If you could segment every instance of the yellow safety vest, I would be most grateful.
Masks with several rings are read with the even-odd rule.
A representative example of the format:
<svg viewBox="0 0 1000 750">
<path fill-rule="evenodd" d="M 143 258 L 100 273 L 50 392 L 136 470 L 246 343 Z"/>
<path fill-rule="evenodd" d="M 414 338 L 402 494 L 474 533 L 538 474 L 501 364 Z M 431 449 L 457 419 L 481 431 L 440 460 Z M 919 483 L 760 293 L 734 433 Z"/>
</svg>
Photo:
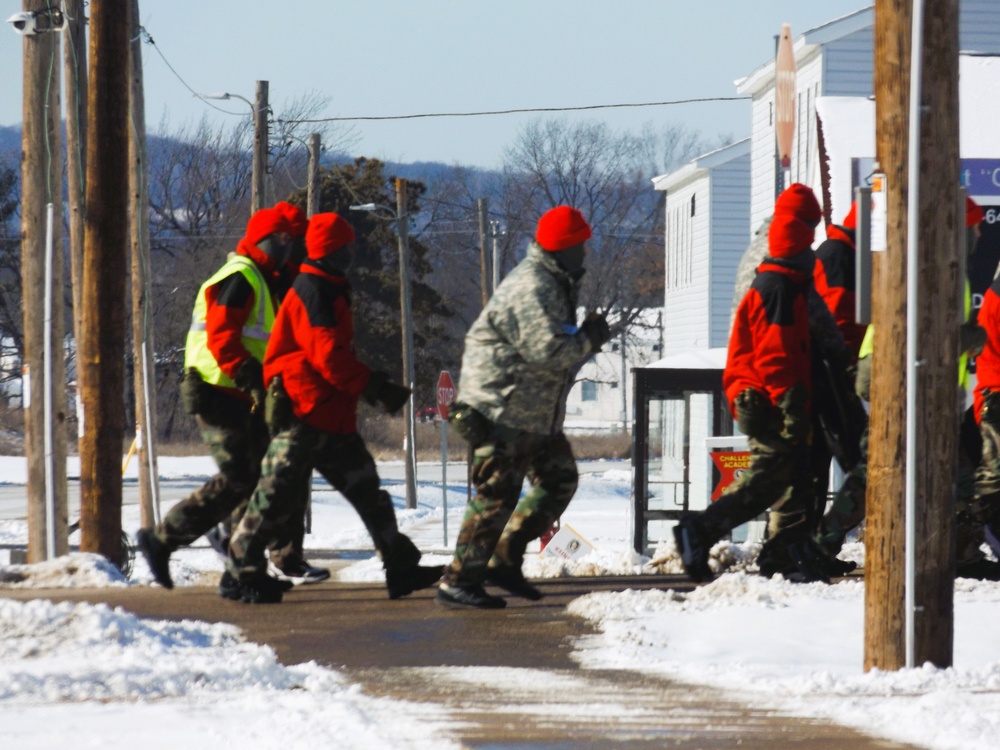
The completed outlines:
<svg viewBox="0 0 1000 750">
<path fill-rule="evenodd" d="M 204 381 L 210 384 L 228 387 L 235 387 L 233 380 L 222 371 L 207 345 L 206 319 L 207 315 L 207 289 L 235 273 L 241 273 L 253 288 L 255 304 L 241 334 L 242 343 L 255 359 L 262 362 L 275 317 L 274 304 L 264 276 L 256 264 L 246 256 L 230 253 L 225 264 L 200 287 L 192 315 L 192 322 L 186 339 L 184 369 L 196 368 Z"/>
<path fill-rule="evenodd" d="M 969 380 L 968 355 L 964 351 L 960 356 L 959 361 L 959 385 L 961 389 L 967 390 L 969 385 Z M 968 280 L 966 280 L 965 289 L 963 322 L 968 322 L 971 311 L 971 292 Z"/>
</svg>

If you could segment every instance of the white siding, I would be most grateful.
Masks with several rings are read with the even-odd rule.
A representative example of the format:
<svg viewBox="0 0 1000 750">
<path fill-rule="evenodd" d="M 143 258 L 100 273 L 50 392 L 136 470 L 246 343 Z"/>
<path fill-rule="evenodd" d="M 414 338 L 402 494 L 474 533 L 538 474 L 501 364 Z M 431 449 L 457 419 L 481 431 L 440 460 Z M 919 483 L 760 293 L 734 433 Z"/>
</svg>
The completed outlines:
<svg viewBox="0 0 1000 750">
<path fill-rule="evenodd" d="M 705 348 L 709 346 L 709 321 L 704 311 L 709 305 L 708 292 L 710 235 L 709 231 L 710 211 L 710 182 L 706 174 L 683 186 L 668 192 L 665 204 L 666 217 L 665 226 L 665 294 L 664 355 L 692 348 Z"/>
<path fill-rule="evenodd" d="M 727 347 L 729 334 L 729 322 L 737 266 L 752 236 L 748 229 L 750 209 L 749 195 L 750 173 L 750 156 L 746 155 L 732 160 L 711 171 L 711 213 L 712 219 L 710 245 L 705 251 L 711 253 L 711 273 L 710 282 L 711 315 L 708 348 Z"/>
<path fill-rule="evenodd" d="M 830 43 L 824 47 L 822 92 L 822 96 L 871 96 L 874 92 L 874 35 L 873 28 L 869 27 Z"/>
<path fill-rule="evenodd" d="M 796 112 L 795 135 L 792 152 L 791 177 L 792 182 L 798 182 L 812 186 L 818 186 L 818 175 L 814 175 L 810 156 L 816 145 L 816 127 L 815 102 L 817 97 L 821 92 L 823 69 L 823 56 L 818 54 L 801 65 L 797 72 L 796 81 Z"/>
<path fill-rule="evenodd" d="M 751 198 L 750 221 L 747 227 L 747 237 L 751 236 L 754 230 L 772 211 L 774 199 L 775 172 L 775 135 L 773 106 L 774 100 L 774 91 L 773 86 L 756 95 L 752 103 L 751 144 Z"/>
</svg>

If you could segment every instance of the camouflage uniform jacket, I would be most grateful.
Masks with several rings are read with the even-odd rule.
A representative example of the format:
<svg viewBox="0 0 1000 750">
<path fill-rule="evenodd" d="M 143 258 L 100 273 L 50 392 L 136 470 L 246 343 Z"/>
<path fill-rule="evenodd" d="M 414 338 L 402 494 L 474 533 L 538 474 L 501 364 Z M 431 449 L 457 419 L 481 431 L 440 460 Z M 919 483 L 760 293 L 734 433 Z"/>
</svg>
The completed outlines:
<svg viewBox="0 0 1000 750">
<path fill-rule="evenodd" d="M 576 307 L 580 282 L 560 267 L 553 255 L 532 241 L 525 258 L 503 281 L 466 336 L 457 400 L 476 409 L 493 422 L 506 427 L 542 435 L 561 432 L 565 414 L 565 400 L 570 387 L 572 366 L 592 350 L 589 340 L 576 324 Z"/>
</svg>

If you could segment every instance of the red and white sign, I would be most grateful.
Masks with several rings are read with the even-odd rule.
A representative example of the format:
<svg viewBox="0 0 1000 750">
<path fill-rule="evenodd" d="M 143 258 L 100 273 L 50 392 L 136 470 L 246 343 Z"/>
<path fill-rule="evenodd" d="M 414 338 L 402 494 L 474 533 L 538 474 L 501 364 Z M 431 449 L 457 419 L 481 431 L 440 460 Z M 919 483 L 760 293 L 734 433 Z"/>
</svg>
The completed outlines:
<svg viewBox="0 0 1000 750">
<path fill-rule="evenodd" d="M 438 414 L 442 420 L 448 420 L 449 408 L 455 397 L 455 387 L 449 371 L 442 371 L 437 382 L 437 402 Z"/>
</svg>

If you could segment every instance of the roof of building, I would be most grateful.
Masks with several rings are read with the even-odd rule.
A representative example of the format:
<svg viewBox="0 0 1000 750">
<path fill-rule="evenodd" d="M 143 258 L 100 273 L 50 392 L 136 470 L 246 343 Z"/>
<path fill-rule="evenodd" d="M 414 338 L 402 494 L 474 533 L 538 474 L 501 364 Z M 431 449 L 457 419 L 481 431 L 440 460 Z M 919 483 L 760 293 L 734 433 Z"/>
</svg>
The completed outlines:
<svg viewBox="0 0 1000 750">
<path fill-rule="evenodd" d="M 678 169 L 664 175 L 657 176 L 652 179 L 654 190 L 669 190 L 698 177 L 710 169 L 714 168 L 740 157 L 749 155 L 751 150 L 751 138 L 741 140 L 696 157 Z"/>
<path fill-rule="evenodd" d="M 795 64 L 800 65 L 812 56 L 824 45 L 874 25 L 874 8 L 869 6 L 818 26 L 803 33 L 794 41 Z M 773 82 L 775 75 L 775 59 L 771 58 L 745 77 L 734 81 L 738 94 L 755 94 Z"/>
</svg>

